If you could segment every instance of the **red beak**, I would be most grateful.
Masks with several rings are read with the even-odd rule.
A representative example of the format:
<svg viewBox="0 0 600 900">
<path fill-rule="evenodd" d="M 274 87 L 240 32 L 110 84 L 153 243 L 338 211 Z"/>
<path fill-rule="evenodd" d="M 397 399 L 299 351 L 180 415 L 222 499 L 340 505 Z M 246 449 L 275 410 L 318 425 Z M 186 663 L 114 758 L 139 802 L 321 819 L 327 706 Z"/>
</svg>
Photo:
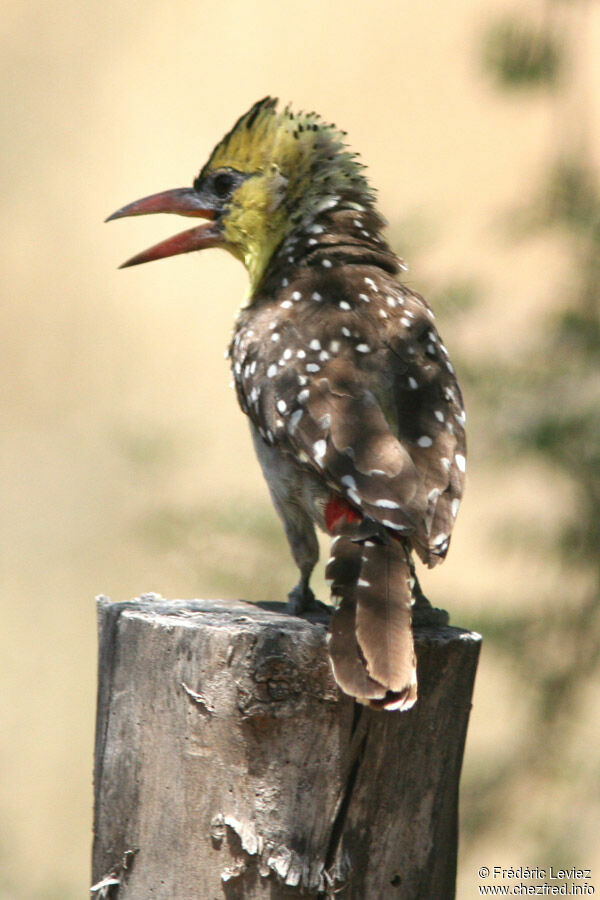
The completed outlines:
<svg viewBox="0 0 600 900">
<path fill-rule="evenodd" d="M 161 213 L 173 213 L 185 216 L 198 217 L 214 220 L 218 211 L 209 206 L 193 188 L 179 188 L 158 193 L 126 205 L 107 218 L 107 222 L 121 217 Z M 129 259 L 118 268 L 124 268 L 159 259 L 193 251 L 223 245 L 224 240 L 218 223 L 212 221 L 206 224 L 187 230 L 161 242 Z"/>
</svg>

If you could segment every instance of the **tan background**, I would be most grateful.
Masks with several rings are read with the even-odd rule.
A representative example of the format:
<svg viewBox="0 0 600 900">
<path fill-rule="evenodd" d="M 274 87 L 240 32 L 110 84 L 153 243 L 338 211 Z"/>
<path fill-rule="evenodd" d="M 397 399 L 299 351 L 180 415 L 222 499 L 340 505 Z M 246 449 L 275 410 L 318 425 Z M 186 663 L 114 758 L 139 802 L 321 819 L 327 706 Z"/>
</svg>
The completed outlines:
<svg viewBox="0 0 600 900">
<path fill-rule="evenodd" d="M 498 218 L 531 188 L 555 148 L 557 103 L 543 94 L 515 101 L 494 91 L 481 75 L 477 48 L 483 28 L 507 6 L 500 0 L 342 2 L 338 0 L 129 2 L 5 0 L 0 17 L 2 180 L 2 396 L 0 560 L 0 899 L 22 900 L 85 897 L 88 884 L 96 644 L 93 596 L 101 592 L 120 600 L 150 589 L 169 597 L 242 596 L 252 600 L 281 599 L 295 577 L 235 400 L 223 354 L 234 314 L 247 289 L 244 270 L 224 253 L 206 252 L 119 273 L 116 264 L 180 227 L 172 217 L 102 225 L 104 216 L 137 196 L 189 183 L 216 141 L 251 103 L 268 92 L 338 123 L 367 163 L 400 254 L 415 248 L 407 280 L 417 288 L 469 277 L 485 286 L 485 304 L 442 327 L 448 347 L 472 359 L 515 350 L 546 313 L 564 268 L 565 248 L 548 238 L 512 244 L 499 239 Z M 481 448 L 485 420 L 474 414 L 468 491 L 448 562 L 424 581 L 429 594 L 465 626 L 490 603 L 537 603 L 563 589 L 558 569 L 540 559 L 504 549 L 494 539 L 517 508 L 550 529 L 569 501 L 568 488 L 538 466 L 489 464 Z M 459 897 L 476 896 L 475 870 L 481 865 L 542 864 L 537 824 L 552 816 L 564 824 L 565 842 L 548 862 L 596 867 L 599 891 L 598 810 L 593 794 L 564 784 L 520 785 L 510 803 L 511 816 L 479 834 L 468 830 L 462 845 Z M 492 651 L 483 651 L 464 776 L 473 780 L 509 756 L 529 718 L 518 677 Z M 588 125 L 597 150 L 600 142 L 600 6 L 586 10 L 576 74 L 592 117 Z M 597 719 L 578 710 L 577 741 L 567 765 L 583 766 L 598 739 Z M 598 688 L 591 686 L 588 710 L 599 708 Z"/>
</svg>

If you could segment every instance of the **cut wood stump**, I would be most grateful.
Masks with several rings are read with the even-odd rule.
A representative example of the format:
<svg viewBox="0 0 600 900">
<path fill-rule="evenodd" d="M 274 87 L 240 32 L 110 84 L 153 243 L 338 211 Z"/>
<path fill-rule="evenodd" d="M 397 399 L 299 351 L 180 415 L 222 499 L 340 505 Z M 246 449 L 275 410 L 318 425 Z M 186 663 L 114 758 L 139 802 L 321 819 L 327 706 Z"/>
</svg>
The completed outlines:
<svg viewBox="0 0 600 900">
<path fill-rule="evenodd" d="M 339 691 L 331 674 L 326 647 L 326 624 L 284 615 L 274 603 L 269 609 L 240 601 L 167 601 L 151 594 L 134 601 L 118 603 L 99 597 L 99 675 L 95 770 L 95 804 L 92 896 L 104 900 L 238 900 L 339 897 L 354 900 L 451 900 L 455 891 L 458 785 L 480 642 L 480 635 L 445 625 L 415 628 L 420 700 L 410 712 L 382 712 L 359 706 Z"/>
</svg>

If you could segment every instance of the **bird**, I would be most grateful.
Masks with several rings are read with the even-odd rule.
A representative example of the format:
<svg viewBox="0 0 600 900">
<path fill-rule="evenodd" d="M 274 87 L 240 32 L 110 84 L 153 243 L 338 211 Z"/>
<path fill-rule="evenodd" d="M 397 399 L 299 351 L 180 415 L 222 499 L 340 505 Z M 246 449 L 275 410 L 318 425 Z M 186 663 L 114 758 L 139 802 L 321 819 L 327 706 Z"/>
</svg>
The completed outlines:
<svg viewBox="0 0 600 900">
<path fill-rule="evenodd" d="M 466 461 L 464 404 L 455 371 L 437 329 L 430 304 L 401 280 L 406 267 L 381 234 L 387 222 L 376 209 L 376 197 L 359 156 L 347 146 L 345 133 L 313 112 L 296 112 L 269 96 L 254 103 L 215 147 L 191 186 L 164 191 L 123 206 L 106 220 L 156 213 L 173 213 L 207 220 L 129 259 L 122 268 L 207 248 L 222 247 L 244 264 L 249 276 L 250 292 L 237 317 L 228 351 L 239 406 L 248 417 L 254 448 L 301 577 L 288 596 L 287 612 L 305 616 L 318 604 L 309 583 L 319 555 L 316 527 L 331 536 L 331 555 L 326 565 L 334 609 L 329 624 L 328 651 L 335 680 L 344 693 L 373 709 L 407 711 L 415 705 L 418 693 L 412 610 L 428 604 L 415 577 L 414 554 L 430 569 L 445 558 L 464 488 Z"/>
</svg>

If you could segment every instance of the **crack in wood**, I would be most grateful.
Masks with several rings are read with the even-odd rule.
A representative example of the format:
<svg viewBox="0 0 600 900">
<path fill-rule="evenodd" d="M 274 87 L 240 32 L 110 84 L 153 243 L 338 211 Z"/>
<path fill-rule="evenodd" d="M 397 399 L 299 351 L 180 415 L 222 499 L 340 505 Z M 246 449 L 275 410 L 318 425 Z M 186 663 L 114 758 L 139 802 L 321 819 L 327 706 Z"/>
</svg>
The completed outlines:
<svg viewBox="0 0 600 900">
<path fill-rule="evenodd" d="M 363 752 L 368 736 L 368 723 L 364 708 L 360 704 L 354 703 L 353 720 L 350 733 L 351 737 L 346 764 L 347 772 L 344 782 L 344 787 L 338 807 L 333 821 L 325 857 L 324 876 L 327 885 L 326 890 L 318 893 L 317 900 L 323 900 L 342 889 L 347 881 L 345 873 L 341 872 L 339 866 L 337 873 L 334 871 L 336 858 L 342 838 L 355 786 L 363 758 Z"/>
</svg>

